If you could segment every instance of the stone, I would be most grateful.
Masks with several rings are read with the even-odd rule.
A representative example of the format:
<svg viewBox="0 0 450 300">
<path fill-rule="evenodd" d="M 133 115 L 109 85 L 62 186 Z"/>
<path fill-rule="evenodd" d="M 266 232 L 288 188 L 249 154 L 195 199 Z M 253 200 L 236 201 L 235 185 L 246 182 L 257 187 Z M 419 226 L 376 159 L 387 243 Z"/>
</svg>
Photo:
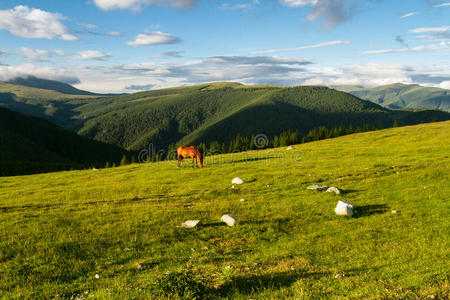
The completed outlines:
<svg viewBox="0 0 450 300">
<path fill-rule="evenodd" d="M 227 225 L 231 227 L 235 225 L 237 222 L 237 218 L 229 214 L 226 214 L 221 217 L 221 221 L 222 221 L 227 224 Z"/>
<path fill-rule="evenodd" d="M 342 278 L 346 276 L 343 274 L 338 274 L 334 277 L 337 278 Z"/>
<path fill-rule="evenodd" d="M 99 279 L 100 278 L 99 274 L 95 274 L 95 279 Z"/>
<path fill-rule="evenodd" d="M 335 213 L 338 215 L 347 216 L 352 216 L 353 214 L 353 209 L 354 209 L 353 205 L 347 202 L 341 201 L 339 201 L 335 209 Z"/>
<path fill-rule="evenodd" d="M 328 189 L 329 187 L 325 185 L 310 185 L 312 186 L 308 186 L 307 189 L 309 190 L 313 190 L 322 191 Z"/>
<path fill-rule="evenodd" d="M 236 184 L 239 185 L 244 183 L 244 182 L 240 177 L 236 177 L 232 180 L 232 184 Z"/>
<path fill-rule="evenodd" d="M 93 171 L 98 171 L 100 170 L 96 168 L 92 168 Z"/>
<path fill-rule="evenodd" d="M 141 263 L 138 262 L 133 266 L 137 269 L 141 269 L 142 267 Z"/>
<path fill-rule="evenodd" d="M 335 187 L 329 187 L 326 191 L 326 192 L 338 194 L 338 195 L 342 193 L 342 192 L 339 188 Z"/>
<path fill-rule="evenodd" d="M 390 211 L 395 214 L 398 212 L 395 210 Z"/>
<path fill-rule="evenodd" d="M 240 199 L 240 202 L 245 202 L 247 200 L 245 199 Z"/>
<path fill-rule="evenodd" d="M 192 228 L 196 226 L 197 226 L 200 221 L 201 220 L 188 220 L 181 224 L 183 225 L 180 226 L 187 228 Z"/>
<path fill-rule="evenodd" d="M 290 146 L 285 149 L 287 150 L 293 150 L 296 148 L 292 145 L 290 145 Z"/>
</svg>

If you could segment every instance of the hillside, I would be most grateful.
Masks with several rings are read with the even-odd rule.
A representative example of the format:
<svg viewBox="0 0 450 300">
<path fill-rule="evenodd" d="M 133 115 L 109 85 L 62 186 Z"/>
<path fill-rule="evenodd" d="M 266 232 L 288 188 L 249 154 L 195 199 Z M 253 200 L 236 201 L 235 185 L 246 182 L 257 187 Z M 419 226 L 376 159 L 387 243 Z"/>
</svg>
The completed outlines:
<svg viewBox="0 0 450 300">
<path fill-rule="evenodd" d="M 26 174 L 46 171 L 77 168 L 91 166 L 104 166 L 106 162 L 113 162 L 118 163 L 124 154 L 129 154 L 129 153 L 115 146 L 93 141 L 63 129 L 47 121 L 37 118 L 23 115 L 16 113 L 4 108 L 0 108 L 0 176 L 20 174 Z"/>
<path fill-rule="evenodd" d="M 195 144 L 214 141 L 227 143 L 238 134 L 248 136 L 255 134 L 275 135 L 285 130 L 299 130 L 302 136 L 314 127 L 361 126 L 368 124 L 373 127 L 381 124 L 385 127 L 390 127 L 396 119 L 400 125 L 414 124 L 434 120 L 450 120 L 450 114 L 436 111 L 412 112 L 392 111 L 367 101 L 362 100 L 351 95 L 323 87 L 304 86 L 291 88 L 285 88 L 269 86 L 247 86 L 236 84 L 220 83 L 145 92 L 124 96 L 101 99 L 78 108 L 80 115 L 87 119 L 78 133 L 94 139 L 119 145 L 127 149 L 136 150 L 144 148 L 151 142 L 157 147 L 165 149 L 170 143 L 185 144 Z"/>
<path fill-rule="evenodd" d="M 99 96 L 85 95 L 70 95 L 51 90 L 29 87 L 4 82 L 0 81 L 0 107 L 5 107 L 20 113 L 45 119 L 55 124 L 70 130 L 76 131 L 77 126 L 80 126 L 81 121 L 75 118 L 78 114 L 74 109 L 79 106 L 91 102 Z"/>
<path fill-rule="evenodd" d="M 306 135 L 309 130 L 319 126 L 334 127 L 362 127 L 367 124 L 371 127 L 391 127 L 395 120 L 401 125 L 415 124 L 437 120 L 450 120 L 450 114 L 438 111 L 393 111 L 345 93 L 323 87 L 305 86 L 290 88 L 271 86 L 248 86 L 237 83 L 222 82 L 149 91 L 126 95 L 102 97 L 67 95 L 53 91 L 34 89 L 16 85 L 0 84 L 0 104 L 16 111 L 44 118 L 58 125 L 93 139 L 135 151 L 146 148 L 151 142 L 157 150 L 166 149 L 171 144 L 196 144 L 215 141 L 227 144 L 239 134 L 246 136 L 264 134 L 271 137 L 287 130 L 299 131 L 301 136 Z"/>
<path fill-rule="evenodd" d="M 352 94 L 362 99 L 368 100 L 386 107 L 394 109 L 405 108 L 417 108 L 440 109 L 440 110 L 450 112 L 450 91 L 445 89 L 419 86 L 420 85 L 407 85 L 398 83 L 389 85 L 381 86 L 374 88 L 365 88 L 353 86 L 337 86 L 336 89 Z"/>
<path fill-rule="evenodd" d="M 0 182 L 0 295 L 5 298 L 58 298 L 166 299 L 172 288 L 182 300 L 190 293 L 199 297 L 237 299 L 359 299 L 445 299 L 450 292 L 449 227 L 450 121 L 357 134 L 295 146 L 295 150 L 287 151 L 283 148 L 207 157 L 204 169 L 192 169 L 187 162 L 178 170 L 175 161 L 134 165 L 110 169 L 62 172 L 19 177 L 2 178 Z M 337 217 L 333 211 L 339 199 L 356 205 L 356 215 L 351 218 Z M 324 184 L 344 189 L 342 195 L 310 191 L 305 188 L 313 184 Z M 236 216 L 239 222 L 235 227 L 228 227 L 219 220 L 226 213 Z M 176 227 L 188 219 L 202 220 L 198 227 L 192 229 Z M 232 190 L 230 181 L 237 175 L 246 182 Z"/>
<path fill-rule="evenodd" d="M 56 91 L 64 94 L 75 95 L 88 95 L 95 96 L 95 95 L 99 96 L 99 94 L 92 93 L 90 92 L 77 89 L 69 84 L 57 81 L 38 78 L 31 76 L 26 77 L 18 77 L 7 81 L 8 83 L 18 85 L 35 88 Z"/>
</svg>

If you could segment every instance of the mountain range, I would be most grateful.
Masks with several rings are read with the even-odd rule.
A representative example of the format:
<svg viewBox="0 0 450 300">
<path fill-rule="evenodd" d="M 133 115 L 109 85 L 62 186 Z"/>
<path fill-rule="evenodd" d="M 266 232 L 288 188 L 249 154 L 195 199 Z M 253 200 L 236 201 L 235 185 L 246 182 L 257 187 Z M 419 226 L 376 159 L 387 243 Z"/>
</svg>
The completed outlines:
<svg viewBox="0 0 450 300">
<path fill-rule="evenodd" d="M 396 84 L 385 85 L 372 88 L 367 88 L 356 86 L 334 86 L 335 89 L 349 93 L 358 97 L 381 105 L 388 108 L 395 109 L 412 109 L 421 108 L 438 109 L 444 111 L 450 112 L 450 90 L 431 87 L 425 87 L 418 85 L 407 85 L 399 83 L 394 83 Z"/>
<path fill-rule="evenodd" d="M 251 86 L 227 82 L 220 82 L 111 96 L 92 94 L 78 90 L 70 94 L 71 88 L 51 82 L 32 79 L 29 83 L 44 83 L 33 87 L 21 84 L 0 82 L 0 106 L 4 107 L 2 114 L 15 122 L 2 122 L 2 149 L 7 155 L 0 159 L 6 161 L 18 161 L 29 154 L 27 149 L 38 149 L 35 160 L 56 163 L 92 163 L 117 162 L 124 153 L 130 155 L 148 147 L 150 143 L 157 149 L 165 149 L 172 144 L 183 145 L 216 142 L 227 144 L 238 135 L 246 136 L 261 134 L 272 137 L 288 130 L 297 131 L 304 137 L 311 129 L 321 126 L 331 127 L 392 127 L 393 123 L 405 125 L 450 119 L 450 113 L 433 109 L 393 110 L 342 91 L 325 87 L 313 86 L 283 87 L 263 85 Z M 75 145 L 88 150 L 85 154 L 72 151 Z M 61 143 L 68 148 L 57 149 L 55 145 Z M 25 148 L 15 152 L 11 145 Z M 357 91 L 369 94 L 365 88 Z M 29 116 L 39 117 L 47 121 L 41 120 Z M 6 109 L 24 114 L 19 115 Z M 41 141 L 40 135 L 47 137 Z M 102 156 L 97 153 L 110 153 Z"/>
</svg>

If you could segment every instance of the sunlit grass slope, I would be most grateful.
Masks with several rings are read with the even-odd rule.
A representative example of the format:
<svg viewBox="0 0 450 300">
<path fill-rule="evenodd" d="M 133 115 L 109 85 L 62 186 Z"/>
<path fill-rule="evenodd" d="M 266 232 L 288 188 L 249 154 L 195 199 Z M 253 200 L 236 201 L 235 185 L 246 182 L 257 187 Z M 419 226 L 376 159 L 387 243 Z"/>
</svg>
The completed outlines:
<svg viewBox="0 0 450 300">
<path fill-rule="evenodd" d="M 446 298 L 449 292 L 450 256 L 449 227 L 450 121 L 358 134 L 296 146 L 296 150 L 275 149 L 206 158 L 205 169 L 192 169 L 187 161 L 177 170 L 175 161 L 128 166 L 97 171 L 75 171 L 16 177 L 0 178 L 0 295 L 6 298 L 54 298 L 86 297 L 118 299 L 156 298 L 154 281 L 166 273 L 183 270 L 201 278 L 207 288 L 205 297 L 237 299 L 241 298 L 288 299 L 347 298 L 425 298 L 432 295 L 436 298 Z M 338 200 L 348 201 L 357 207 L 357 214 L 351 218 L 338 217 L 333 212 Z M 340 195 L 305 190 L 310 184 L 325 184 L 339 187 L 346 192 Z M 239 218 L 239 225 L 230 228 L 220 222 L 221 214 L 229 213 Z M 176 227 L 188 219 L 201 219 L 201 225 L 192 229 Z M 238 175 L 247 182 L 232 190 L 231 180 Z"/>
</svg>

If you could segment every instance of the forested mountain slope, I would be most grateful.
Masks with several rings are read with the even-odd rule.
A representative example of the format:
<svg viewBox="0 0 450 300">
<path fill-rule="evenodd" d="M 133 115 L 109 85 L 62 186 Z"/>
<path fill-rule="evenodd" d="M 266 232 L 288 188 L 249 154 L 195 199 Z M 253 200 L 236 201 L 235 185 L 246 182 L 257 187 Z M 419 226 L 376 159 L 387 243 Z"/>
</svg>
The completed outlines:
<svg viewBox="0 0 450 300">
<path fill-rule="evenodd" d="M 128 152 L 116 146 L 106 144 L 83 137 L 59 127 L 45 120 L 34 117 L 26 116 L 16 113 L 4 108 L 0 108 L 0 175 L 5 175 L 24 174 L 52 170 L 56 170 L 86 166 L 104 166 L 106 162 L 119 163 L 124 154 L 129 154 Z"/>
<path fill-rule="evenodd" d="M 148 91 L 134 94 L 102 97 L 81 95 L 68 95 L 53 91 L 37 89 L 4 83 L 0 83 L 0 104 L 14 110 L 27 114 L 42 117 L 58 125 L 96 140 L 116 145 L 129 150 L 139 150 L 147 147 L 150 142 L 158 149 L 166 149 L 169 144 L 195 144 L 214 141 L 227 144 L 238 134 L 249 136 L 253 134 L 264 134 L 270 137 L 288 130 L 299 131 L 300 135 L 305 135 L 310 130 L 318 126 L 335 127 L 341 126 L 346 127 L 353 126 L 390 127 L 395 120 L 400 125 L 414 124 L 436 120 L 450 120 L 450 114 L 434 110 L 416 112 L 408 111 L 393 111 L 373 103 L 358 98 L 349 94 L 324 87 L 304 86 L 289 88 L 273 86 L 248 86 L 237 83 L 223 82 Z"/>
<path fill-rule="evenodd" d="M 397 83 L 396 84 L 386 85 L 373 88 L 364 88 L 353 86 L 342 86 L 334 87 L 338 90 L 350 93 L 360 98 L 371 101 L 386 107 L 394 109 L 403 108 L 424 108 L 439 109 L 445 111 L 450 112 L 450 90 L 430 87 L 425 87 L 418 85 L 408 85 Z"/>
</svg>

